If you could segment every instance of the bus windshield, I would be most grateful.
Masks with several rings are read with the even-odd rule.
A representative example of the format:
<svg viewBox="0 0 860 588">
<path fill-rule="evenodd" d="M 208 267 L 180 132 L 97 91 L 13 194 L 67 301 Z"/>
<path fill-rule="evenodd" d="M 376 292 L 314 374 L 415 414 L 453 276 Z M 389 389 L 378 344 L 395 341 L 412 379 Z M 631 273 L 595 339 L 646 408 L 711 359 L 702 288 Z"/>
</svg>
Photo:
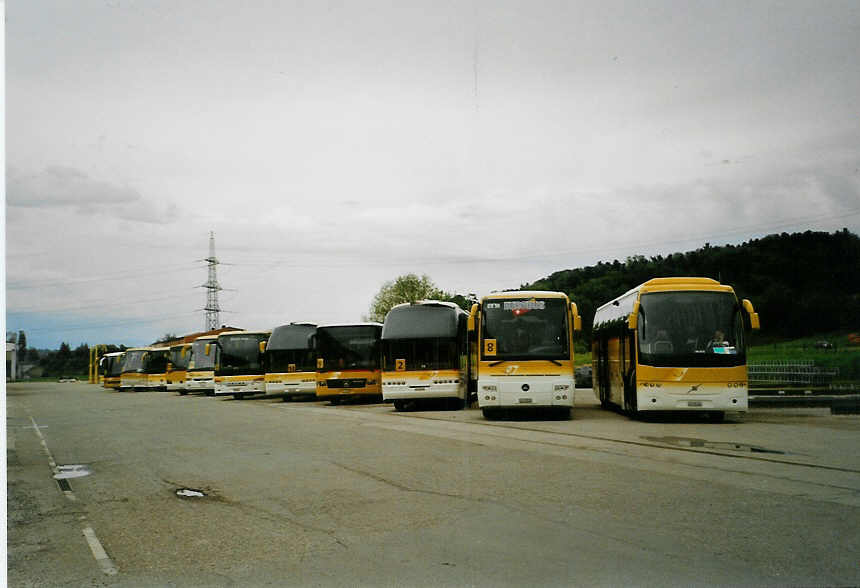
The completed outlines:
<svg viewBox="0 0 860 588">
<path fill-rule="evenodd" d="M 126 353 L 125 359 L 122 370 L 122 373 L 142 371 L 143 365 L 143 357 L 146 352 L 145 350 L 137 350 L 135 351 L 130 351 Z"/>
<path fill-rule="evenodd" d="M 170 359 L 174 370 L 184 370 L 188 367 L 190 356 L 190 349 L 186 349 L 184 357 L 182 351 L 185 347 L 175 347 L 170 349 Z"/>
<path fill-rule="evenodd" d="M 162 351 L 151 351 L 146 357 L 144 363 L 144 371 L 148 374 L 157 374 L 166 372 L 166 368 L 169 354 L 169 351 L 164 350 Z"/>
<path fill-rule="evenodd" d="M 315 362 L 316 354 L 313 349 L 277 349 L 271 350 L 267 349 L 266 354 L 267 372 L 274 373 L 286 373 L 291 371 L 290 366 L 295 366 L 293 371 L 300 372 L 312 372 L 316 370 L 316 366 Z"/>
<path fill-rule="evenodd" d="M 405 360 L 405 371 L 448 369 L 459 369 L 458 343 L 456 338 L 417 338 L 415 339 L 403 339 L 383 340 L 384 370 L 389 371 L 395 371 L 396 367 L 395 362 L 400 359 Z"/>
<path fill-rule="evenodd" d="M 192 356 L 194 359 L 194 366 L 193 370 L 213 370 L 215 365 L 217 349 L 216 340 L 211 339 L 207 340 L 201 340 L 195 341 L 192 345 Z M 210 344 L 210 353 L 206 356 L 205 349 L 207 344 Z"/>
<path fill-rule="evenodd" d="M 324 366 L 321 371 L 334 371 L 346 369 L 359 369 L 374 370 L 379 369 L 380 328 L 372 325 L 347 326 L 319 328 L 317 332 L 317 355 L 325 360 Z"/>
<path fill-rule="evenodd" d="M 219 337 L 218 344 L 220 354 L 218 375 L 234 375 L 263 373 L 262 356 L 259 347 L 260 342 L 268 340 L 268 335 L 262 334 L 235 335 Z"/>
<path fill-rule="evenodd" d="M 106 375 L 113 377 L 121 375 L 123 368 L 123 364 L 124 356 L 113 356 L 108 359 L 108 365 L 106 369 Z"/>
<path fill-rule="evenodd" d="M 517 299 L 506 298 L 485 300 L 482 311 L 482 340 L 481 357 L 484 361 L 524 360 L 561 360 L 570 359 L 567 317 L 567 306 L 564 298 L 553 298 L 541 299 L 525 298 Z"/>
<path fill-rule="evenodd" d="M 637 323 L 640 364 L 662 367 L 683 366 L 733 366 L 746 364 L 743 334 L 743 323 L 739 305 L 734 295 L 726 292 L 686 292 L 663 292 L 643 294 L 640 299 L 640 312 Z"/>
</svg>

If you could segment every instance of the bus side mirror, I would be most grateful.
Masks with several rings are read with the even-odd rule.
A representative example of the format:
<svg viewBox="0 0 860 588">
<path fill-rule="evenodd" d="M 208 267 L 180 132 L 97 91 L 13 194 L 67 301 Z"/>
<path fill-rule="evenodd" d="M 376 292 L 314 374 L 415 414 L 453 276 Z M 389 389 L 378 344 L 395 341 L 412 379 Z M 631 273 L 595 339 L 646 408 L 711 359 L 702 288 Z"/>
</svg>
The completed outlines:
<svg viewBox="0 0 860 588">
<path fill-rule="evenodd" d="M 260 341 L 258 346 L 259 348 L 260 353 L 261 353 L 265 352 L 266 348 L 266 341 Z"/>
<path fill-rule="evenodd" d="M 211 346 L 212 345 L 207 343 L 205 346 L 205 350 L 204 351 L 205 355 L 210 355 L 210 350 Z"/>
<path fill-rule="evenodd" d="M 636 330 L 638 325 L 639 303 L 640 302 L 636 301 L 633 306 L 632 312 L 630 314 L 627 321 L 629 330 Z"/>
<path fill-rule="evenodd" d="M 573 320 L 573 331 L 582 331 L 582 321 L 581 317 L 578 313 L 578 309 L 575 302 L 570 302 L 570 309 Z"/>
<path fill-rule="evenodd" d="M 758 313 L 755 312 L 752 303 L 747 299 L 743 299 L 742 304 L 744 309 L 748 314 L 750 322 L 751 329 L 756 330 L 760 330 L 760 323 Z"/>
<path fill-rule="evenodd" d="M 183 359 L 186 355 L 186 351 L 187 353 L 188 348 L 184 347 L 182 348 L 181 349 L 181 356 Z"/>
<path fill-rule="evenodd" d="M 468 331 L 475 331 L 476 327 L 476 322 L 478 311 L 479 305 L 476 303 L 471 306 L 471 307 L 467 325 Z"/>
</svg>

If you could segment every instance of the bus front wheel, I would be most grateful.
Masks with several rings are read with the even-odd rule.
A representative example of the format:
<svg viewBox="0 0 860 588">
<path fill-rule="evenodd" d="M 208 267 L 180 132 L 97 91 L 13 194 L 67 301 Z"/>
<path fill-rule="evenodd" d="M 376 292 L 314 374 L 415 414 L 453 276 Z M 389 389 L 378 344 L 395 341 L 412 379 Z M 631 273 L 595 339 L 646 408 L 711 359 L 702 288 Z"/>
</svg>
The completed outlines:
<svg viewBox="0 0 860 588">
<path fill-rule="evenodd" d="M 405 402 L 402 400 L 394 400 L 393 404 L 396 411 L 404 411 L 405 409 Z"/>
</svg>

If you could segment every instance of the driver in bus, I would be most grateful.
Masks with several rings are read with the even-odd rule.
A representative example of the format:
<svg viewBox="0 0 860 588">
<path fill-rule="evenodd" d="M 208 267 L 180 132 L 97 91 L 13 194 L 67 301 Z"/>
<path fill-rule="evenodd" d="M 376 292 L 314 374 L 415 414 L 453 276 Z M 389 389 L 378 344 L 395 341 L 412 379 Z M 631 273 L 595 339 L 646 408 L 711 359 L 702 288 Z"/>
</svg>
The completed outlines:
<svg viewBox="0 0 860 588">
<path fill-rule="evenodd" d="M 708 342 L 707 347 L 708 350 L 713 352 L 713 349 L 716 348 L 729 347 L 730 343 L 726 340 L 723 331 L 717 329 L 712 339 Z"/>
</svg>

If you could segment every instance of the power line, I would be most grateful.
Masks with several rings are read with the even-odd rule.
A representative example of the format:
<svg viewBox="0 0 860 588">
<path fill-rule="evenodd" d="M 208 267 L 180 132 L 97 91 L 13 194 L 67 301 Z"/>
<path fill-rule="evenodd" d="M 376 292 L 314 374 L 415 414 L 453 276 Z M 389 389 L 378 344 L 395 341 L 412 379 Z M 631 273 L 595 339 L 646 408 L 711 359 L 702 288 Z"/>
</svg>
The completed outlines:
<svg viewBox="0 0 860 588">
<path fill-rule="evenodd" d="M 62 280 L 52 280 L 40 282 L 17 283 L 7 284 L 7 290 L 22 290 L 53 287 L 65 287 L 94 282 L 113 281 L 128 279 L 136 279 L 143 276 L 160 275 L 183 272 L 190 268 L 186 263 L 182 265 L 164 266 L 150 271 L 130 270 L 125 270 L 119 273 Z"/>
<path fill-rule="evenodd" d="M 784 228 L 803 223 L 809 223 L 835 219 L 842 219 L 860 214 L 860 209 L 853 209 L 833 215 L 820 215 L 787 220 L 777 223 L 750 225 L 720 232 L 720 233 L 646 242 L 613 244 L 610 249 L 606 246 L 583 249 L 547 250 L 534 254 L 489 257 L 483 256 L 436 258 L 394 260 L 390 258 L 373 260 L 364 258 L 359 260 L 334 263 L 296 262 L 285 259 L 268 259 L 264 261 L 256 261 L 234 262 L 235 266 L 248 266 L 269 267 L 273 270 L 279 268 L 314 269 L 328 269 L 354 266 L 357 261 L 364 266 L 389 266 L 406 264 L 415 265 L 436 265 L 490 263 L 505 263 L 513 261 L 523 261 L 565 255 L 573 255 L 649 247 L 696 241 L 705 241 L 751 232 Z"/>
<path fill-rule="evenodd" d="M 152 319 L 135 319 L 111 323 L 79 325 L 60 327 L 55 326 L 27 329 L 26 332 L 31 333 L 50 331 L 59 333 L 76 330 L 99 329 L 132 325 L 149 324 L 162 322 L 179 318 L 187 317 L 195 312 L 181 314 L 168 316 L 164 316 Z"/>
<path fill-rule="evenodd" d="M 124 300 L 116 301 L 116 297 L 99 301 L 90 301 L 88 304 L 71 307 L 49 308 L 33 307 L 8 309 L 7 313 L 28 313 L 32 312 L 55 313 L 70 312 L 95 308 L 113 308 L 153 302 L 158 302 L 177 299 L 186 297 L 186 294 L 176 294 L 157 298 L 153 298 L 132 300 Z"/>
</svg>

